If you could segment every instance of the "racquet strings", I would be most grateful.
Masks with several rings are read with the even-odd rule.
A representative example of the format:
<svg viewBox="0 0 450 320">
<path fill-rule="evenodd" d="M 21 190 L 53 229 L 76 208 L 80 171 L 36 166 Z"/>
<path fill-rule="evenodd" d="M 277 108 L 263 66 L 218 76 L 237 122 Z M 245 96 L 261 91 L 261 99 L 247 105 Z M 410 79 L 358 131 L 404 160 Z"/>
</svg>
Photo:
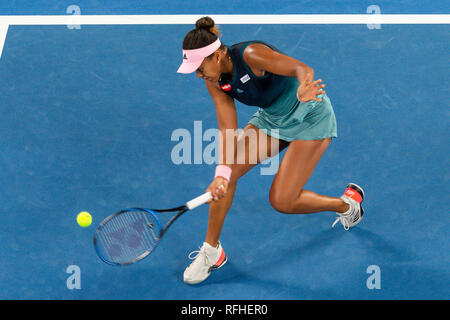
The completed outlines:
<svg viewBox="0 0 450 320">
<path fill-rule="evenodd" d="M 159 242 L 161 229 L 160 225 L 153 215 L 145 211 L 136 209 L 123 212 L 114 217 L 99 229 L 97 236 L 97 247 L 101 256 L 108 261 L 115 263 L 122 264 L 133 262 L 138 259 L 144 254 L 146 255 L 154 249 Z"/>
</svg>

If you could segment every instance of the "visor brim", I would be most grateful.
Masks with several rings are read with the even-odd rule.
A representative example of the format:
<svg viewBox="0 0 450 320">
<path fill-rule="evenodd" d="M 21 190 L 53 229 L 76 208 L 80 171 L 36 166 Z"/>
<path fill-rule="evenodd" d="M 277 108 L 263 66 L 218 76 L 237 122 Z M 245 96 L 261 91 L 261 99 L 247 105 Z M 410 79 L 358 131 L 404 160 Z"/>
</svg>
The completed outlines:
<svg viewBox="0 0 450 320">
<path fill-rule="evenodd" d="M 197 70 L 200 65 L 201 65 L 202 61 L 194 62 L 190 62 L 184 61 L 180 66 L 177 71 L 177 73 L 181 73 L 186 74 L 191 73 Z"/>
</svg>

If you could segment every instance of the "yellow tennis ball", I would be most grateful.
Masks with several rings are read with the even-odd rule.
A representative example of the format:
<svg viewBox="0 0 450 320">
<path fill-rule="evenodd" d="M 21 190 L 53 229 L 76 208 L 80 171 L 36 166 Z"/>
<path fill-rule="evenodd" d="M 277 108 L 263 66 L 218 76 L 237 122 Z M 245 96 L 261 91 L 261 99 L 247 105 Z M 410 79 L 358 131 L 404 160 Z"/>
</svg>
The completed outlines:
<svg viewBox="0 0 450 320">
<path fill-rule="evenodd" d="M 92 216 L 87 212 L 83 212 L 85 211 L 81 212 L 77 215 L 77 223 L 82 227 L 87 227 L 91 225 L 92 221 Z"/>
</svg>

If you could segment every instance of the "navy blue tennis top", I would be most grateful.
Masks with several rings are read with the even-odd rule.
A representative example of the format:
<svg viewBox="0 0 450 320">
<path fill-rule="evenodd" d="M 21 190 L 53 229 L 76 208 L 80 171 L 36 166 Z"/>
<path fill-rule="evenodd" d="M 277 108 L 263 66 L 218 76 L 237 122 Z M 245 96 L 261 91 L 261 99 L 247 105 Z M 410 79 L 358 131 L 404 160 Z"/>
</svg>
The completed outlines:
<svg viewBox="0 0 450 320">
<path fill-rule="evenodd" d="M 290 77 L 274 74 L 266 71 L 263 76 L 256 76 L 244 61 L 243 56 L 244 49 L 251 43 L 261 43 L 269 47 L 273 50 L 278 52 L 283 53 L 275 47 L 263 41 L 254 40 L 252 41 L 241 42 L 227 47 L 230 53 L 233 64 L 233 79 L 229 80 L 229 75 L 223 74 L 219 80 L 219 84 L 222 90 L 227 94 L 236 99 L 244 104 L 252 106 L 257 106 L 262 108 L 270 106 L 283 91 Z"/>
</svg>

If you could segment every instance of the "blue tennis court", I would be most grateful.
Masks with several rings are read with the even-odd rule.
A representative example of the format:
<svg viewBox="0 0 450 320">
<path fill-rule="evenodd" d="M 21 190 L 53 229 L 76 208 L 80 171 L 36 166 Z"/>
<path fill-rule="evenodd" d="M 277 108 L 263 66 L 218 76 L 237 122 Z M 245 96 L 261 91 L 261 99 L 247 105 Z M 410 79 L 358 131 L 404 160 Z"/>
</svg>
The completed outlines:
<svg viewBox="0 0 450 320">
<path fill-rule="evenodd" d="M 254 168 L 240 180 L 232 207 L 225 221 L 221 241 L 229 259 L 227 264 L 198 286 L 183 284 L 183 271 L 189 263 L 188 254 L 203 243 L 208 219 L 208 206 L 203 206 L 186 214 L 175 223 L 149 258 L 128 267 L 113 267 L 100 262 L 91 243 L 95 226 L 108 215 L 126 207 L 169 207 L 182 204 L 204 192 L 213 178 L 215 165 L 204 159 L 194 159 L 194 148 L 205 150 L 212 141 L 193 139 L 190 163 L 177 164 L 173 157 L 173 151 L 178 142 L 171 137 L 178 128 L 193 135 L 197 129 L 203 133 L 218 126 L 214 106 L 202 79 L 175 73 L 181 61 L 181 46 L 184 35 L 194 27 L 195 18 L 190 25 L 82 25 L 80 29 L 48 25 L 10 25 L 0 60 L 0 197 L 2 220 L 0 226 L 0 299 L 284 299 L 450 299 L 449 215 L 445 208 L 449 201 L 449 51 L 450 29 L 448 24 L 389 24 L 373 30 L 362 24 L 277 24 L 255 25 L 219 24 L 223 43 L 230 44 L 251 40 L 263 40 L 314 68 L 316 76 L 323 79 L 337 119 L 338 135 L 324 154 L 304 189 L 339 198 L 349 182 L 356 182 L 365 189 L 364 220 L 347 232 L 341 227 L 330 228 L 336 216 L 333 212 L 304 215 L 287 215 L 276 212 L 270 205 L 268 197 L 273 176 L 260 173 L 267 164 Z M 344 5 L 334 1 L 317 4 L 307 1 L 286 1 L 281 5 L 271 1 L 259 1 L 257 6 L 245 1 L 237 1 L 223 9 L 220 1 L 212 1 L 209 7 L 181 5 L 172 0 L 162 9 L 158 3 L 107 5 L 105 1 L 77 1 L 82 14 L 179 14 L 219 13 L 234 14 L 365 13 L 371 2 L 355 1 Z M 0 5 L 0 15 L 64 15 L 68 6 L 54 0 L 29 6 L 23 0 Z M 427 3 L 416 1 L 377 1 L 382 13 L 449 13 L 449 3 L 442 1 Z M 243 128 L 256 109 L 236 102 L 239 127 Z M 84 229 L 76 224 L 76 214 L 86 210 L 93 215 L 93 225 Z M 68 288 L 71 266 L 77 266 L 81 275 L 79 288 Z M 368 288 L 373 267 L 378 267 L 380 288 Z"/>
</svg>

